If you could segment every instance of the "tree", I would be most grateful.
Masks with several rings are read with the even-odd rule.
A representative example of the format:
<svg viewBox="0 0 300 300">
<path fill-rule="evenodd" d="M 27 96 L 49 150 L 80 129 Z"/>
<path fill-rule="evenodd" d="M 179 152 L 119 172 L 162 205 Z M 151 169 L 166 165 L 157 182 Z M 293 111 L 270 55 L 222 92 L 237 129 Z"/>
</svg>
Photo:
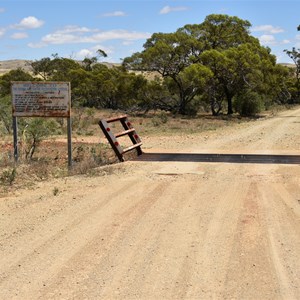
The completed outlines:
<svg viewBox="0 0 300 300">
<path fill-rule="evenodd" d="M 59 81 L 62 80 L 66 80 L 63 78 L 67 78 L 69 70 L 72 70 L 81 68 L 80 64 L 73 59 L 60 57 L 56 54 L 52 54 L 52 58 L 48 57 L 43 58 L 39 60 L 35 60 L 34 62 L 29 63 L 33 70 L 33 74 L 39 77 L 44 80 L 55 80 Z M 95 61 L 89 62 L 87 58 L 87 61 L 83 64 L 87 66 Z"/>
<path fill-rule="evenodd" d="M 194 98 L 203 86 L 203 80 L 194 78 L 194 80 L 188 82 L 186 78 L 190 78 L 191 73 L 198 76 L 199 78 L 211 74 L 204 66 L 192 67 L 185 71 L 185 69 L 189 67 L 195 62 L 194 60 L 195 56 L 192 55 L 191 48 L 194 45 L 195 41 L 185 33 L 178 31 L 178 32 L 166 34 L 162 33 L 154 33 L 151 38 L 147 40 L 144 46 L 145 50 L 140 53 L 136 53 L 132 56 L 124 59 L 123 65 L 129 69 L 134 69 L 152 71 L 159 73 L 162 77 L 171 79 L 173 85 L 171 85 L 171 95 L 176 90 L 176 97 L 173 97 L 174 103 L 173 110 L 182 114 L 186 114 L 187 106 Z"/>
<path fill-rule="evenodd" d="M 107 55 L 105 51 L 101 49 L 98 49 L 97 52 L 100 57 L 107 57 Z"/>
<path fill-rule="evenodd" d="M 2 96 L 9 95 L 11 91 L 10 89 L 11 87 L 11 81 L 31 81 L 36 80 L 31 75 L 20 68 L 17 69 L 13 70 L 12 70 L 5 74 L 0 77 L 0 96 Z"/>
<path fill-rule="evenodd" d="M 226 15 L 221 15 L 213 14 L 206 17 L 203 23 L 199 24 L 189 24 L 179 29 L 174 33 L 165 34 L 163 33 L 155 33 L 144 45 L 144 50 L 140 53 L 136 53 L 130 57 L 125 59 L 123 64 L 126 68 L 142 70 L 155 71 L 159 73 L 164 78 L 172 79 L 167 81 L 171 87 L 170 94 L 176 95 L 177 102 L 173 108 L 182 114 L 186 113 L 188 105 L 192 102 L 195 96 L 201 93 L 205 95 L 210 101 L 213 114 L 217 114 L 221 109 L 224 97 L 227 102 L 228 114 L 233 114 L 233 108 L 232 102 L 235 94 L 245 85 L 249 84 L 247 77 L 251 71 L 254 63 L 250 66 L 249 61 L 249 55 L 257 61 L 259 58 L 257 52 L 261 47 L 257 39 L 249 35 L 250 22 Z M 199 76 L 193 80 L 188 75 L 192 69 L 193 76 Z M 247 47 L 252 44 L 250 51 Z M 246 50 L 247 55 L 243 54 Z M 189 81 L 185 79 L 189 77 Z"/>
<path fill-rule="evenodd" d="M 296 69 L 295 73 L 296 77 L 296 82 L 295 86 L 297 93 L 297 97 L 296 95 L 298 102 L 300 99 L 300 49 L 295 50 L 297 49 L 294 46 L 291 51 L 287 50 L 284 50 L 287 54 L 293 61 L 295 65 Z M 297 28 L 298 31 L 300 31 L 300 24 Z"/>
<path fill-rule="evenodd" d="M 69 78 L 69 73 L 70 71 L 82 68 L 80 64 L 72 59 L 68 58 L 58 57 L 58 55 L 54 55 L 53 57 L 54 57 L 52 61 L 52 66 L 54 71 L 52 76 L 48 79 L 55 81 L 69 81 L 68 76 Z"/>
<path fill-rule="evenodd" d="M 11 97 L 8 95 L 5 96 L 0 98 L 0 120 L 2 123 L 7 133 L 10 134 L 12 130 L 12 116 L 11 101 Z"/>
<path fill-rule="evenodd" d="M 21 119 L 19 123 L 19 128 L 22 136 L 21 137 L 22 145 L 25 155 L 26 160 L 32 160 L 34 154 L 36 150 L 44 138 L 45 139 L 49 135 L 54 133 L 58 125 L 54 120 L 50 119 L 40 118 L 35 117 L 31 118 Z"/>
<path fill-rule="evenodd" d="M 287 54 L 293 61 L 295 65 L 295 74 L 296 82 L 295 80 L 296 97 L 299 102 L 300 98 L 300 49 L 296 49 L 294 46 L 291 51 L 289 50 L 284 50 Z"/>
<path fill-rule="evenodd" d="M 203 23 L 200 24 L 186 25 L 177 31 L 183 32 L 195 39 L 198 43 L 193 44 L 197 46 L 193 50 L 193 54 L 197 53 L 201 54 L 205 50 L 215 49 L 220 51 L 225 50 L 231 47 L 236 47 L 239 45 L 249 42 L 254 38 L 249 35 L 249 28 L 251 27 L 251 23 L 247 20 L 243 20 L 235 16 L 230 16 L 223 14 L 211 14 L 206 17 Z"/>
<path fill-rule="evenodd" d="M 145 113 L 152 109 L 156 110 L 158 109 L 166 111 L 172 111 L 173 105 L 172 101 L 170 104 L 170 93 L 167 86 L 166 82 L 157 76 L 152 80 L 146 80 L 145 84 L 138 90 L 137 99 L 138 100 L 136 104 L 138 109 L 142 109 Z"/>
<path fill-rule="evenodd" d="M 52 60 L 48 57 L 46 57 L 39 60 L 37 60 L 27 63 L 32 67 L 33 71 L 33 74 L 38 76 L 42 78 L 44 80 L 48 80 L 48 78 L 52 76 L 54 72 L 53 64 Z"/>
<path fill-rule="evenodd" d="M 96 63 L 97 63 L 97 57 L 93 57 L 89 58 L 90 57 L 85 57 L 83 61 L 82 62 L 85 69 L 85 70 L 90 71 L 92 70 L 92 65 Z"/>
</svg>

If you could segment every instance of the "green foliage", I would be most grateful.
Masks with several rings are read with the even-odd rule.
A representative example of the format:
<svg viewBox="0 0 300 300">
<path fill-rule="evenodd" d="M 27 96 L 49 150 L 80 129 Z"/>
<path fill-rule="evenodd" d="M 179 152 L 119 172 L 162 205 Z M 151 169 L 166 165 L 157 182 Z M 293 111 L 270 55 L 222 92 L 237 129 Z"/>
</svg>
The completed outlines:
<svg viewBox="0 0 300 300">
<path fill-rule="evenodd" d="M 287 53 L 287 54 L 293 61 L 295 65 L 295 74 L 294 87 L 296 92 L 292 94 L 293 101 L 291 102 L 296 103 L 300 103 L 300 49 L 296 49 L 294 46 L 291 51 L 287 50 L 284 51 Z"/>
<path fill-rule="evenodd" d="M 96 111 L 95 108 L 76 108 L 74 114 L 72 118 L 72 130 L 77 132 L 77 134 L 82 135 L 89 135 L 93 133 L 89 131 L 90 126 L 95 123 L 95 115 Z"/>
<path fill-rule="evenodd" d="M 124 66 L 129 69 L 157 71 L 164 79 L 169 91 L 169 99 L 173 100 L 168 102 L 171 111 L 183 114 L 195 113 L 197 110 L 195 98 L 200 95 L 210 103 L 213 114 L 218 114 L 222 109 L 223 100 L 227 102 L 227 114 L 233 114 L 233 99 L 242 89 L 260 87 L 269 84 L 267 74 L 270 74 L 275 64 L 275 59 L 266 48 L 260 46 L 259 41 L 249 34 L 250 22 L 232 16 L 212 14 L 206 17 L 204 23 L 187 25 L 179 29 L 174 33 L 155 33 L 144 45 L 144 51 L 135 54 L 124 60 Z"/>
<path fill-rule="evenodd" d="M 25 154 L 25 159 L 30 160 L 32 159 L 35 152 L 37 148 L 40 144 L 42 140 L 49 136 L 55 134 L 58 127 L 58 123 L 53 119 L 37 118 L 28 118 L 24 119 L 19 119 L 19 131 L 21 134 L 20 138 L 22 147 L 21 148 Z"/>
<path fill-rule="evenodd" d="M 0 97 L 0 134 L 2 131 L 1 124 L 3 127 L 3 132 L 9 134 L 12 132 L 12 114 L 11 101 L 11 97 L 7 95 L 7 96 Z"/>
<path fill-rule="evenodd" d="M 168 121 L 168 116 L 166 112 L 163 111 L 159 113 L 154 116 L 151 120 L 153 126 L 159 126 L 163 124 L 166 124 Z"/>
<path fill-rule="evenodd" d="M 31 63 L 35 78 L 20 69 L 12 71 L 0 77 L 0 97 L 10 95 L 10 81 L 29 81 L 38 80 L 67 81 L 71 82 L 72 102 L 72 107 L 76 109 L 86 107 L 132 110 L 143 110 L 158 109 L 184 115 L 196 115 L 200 107 L 209 106 L 213 115 L 217 115 L 227 108 L 227 114 L 233 114 L 239 106 L 233 105 L 234 99 L 238 99 L 245 90 L 254 90 L 264 101 L 266 108 L 274 103 L 282 104 L 300 102 L 300 69 L 299 50 L 285 51 L 295 63 L 297 72 L 291 73 L 285 68 L 276 64 L 276 58 L 271 53 L 270 49 L 260 45 L 259 40 L 250 35 L 250 22 L 237 17 L 223 14 L 210 14 L 199 24 L 188 24 L 172 33 L 155 33 L 145 42 L 143 52 L 135 53 L 130 57 L 125 58 L 121 67 L 113 66 L 109 68 L 103 64 L 98 63 L 98 59 L 108 57 L 105 52 L 99 48 L 95 57 L 87 57 L 81 62 L 61 57 L 57 54 L 37 60 Z M 0 112 L 0 122 L 7 133 L 11 130 L 11 122 L 8 111 L 7 99 L 0 98 L 1 103 Z M 131 71 L 154 72 L 160 76 L 153 79 L 148 79 L 142 75 L 138 75 Z M 88 121 L 79 117 L 74 122 L 74 126 L 83 129 Z"/>
<path fill-rule="evenodd" d="M 4 185 L 12 185 L 16 178 L 17 172 L 15 167 L 11 168 L 7 168 L 3 170 L 1 175 L 0 178 L 0 182 Z"/>
<path fill-rule="evenodd" d="M 262 97 L 257 93 L 253 91 L 249 90 L 248 90 L 236 96 L 235 101 L 235 107 L 237 112 L 242 116 L 248 116 L 246 117 L 254 116 L 258 113 L 264 108 L 263 101 Z"/>
<path fill-rule="evenodd" d="M 12 70 L 9 72 L 5 74 L 0 77 L 0 96 L 6 96 L 10 94 L 11 90 L 11 81 L 33 81 L 34 79 L 30 74 L 26 72 L 21 69 L 15 69 L 17 70 Z"/>
<path fill-rule="evenodd" d="M 53 63 L 51 59 L 48 57 L 38 60 L 34 61 L 28 64 L 32 67 L 33 71 L 33 74 L 39 76 L 44 80 L 46 80 L 51 77 L 54 73 Z"/>
</svg>

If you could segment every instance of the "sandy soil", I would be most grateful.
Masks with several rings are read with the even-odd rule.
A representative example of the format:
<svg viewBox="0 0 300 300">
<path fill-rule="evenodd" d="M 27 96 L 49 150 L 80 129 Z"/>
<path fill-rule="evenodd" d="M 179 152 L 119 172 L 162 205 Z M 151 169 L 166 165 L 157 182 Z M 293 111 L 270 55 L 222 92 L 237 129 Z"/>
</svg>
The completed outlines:
<svg viewBox="0 0 300 300">
<path fill-rule="evenodd" d="M 300 165 L 293 164 L 243 163 L 155 162 L 132 161 L 106 168 L 107 175 L 91 177 L 71 177 L 37 184 L 34 190 L 20 190 L 15 195 L 0 199 L 0 299 L 241 299 L 300 299 Z M 227 127 L 216 132 L 188 136 L 148 138 L 143 139 L 145 152 L 238 153 L 300 154 L 300 109 L 280 113 L 276 117 L 236 125 L 232 128 Z"/>
</svg>

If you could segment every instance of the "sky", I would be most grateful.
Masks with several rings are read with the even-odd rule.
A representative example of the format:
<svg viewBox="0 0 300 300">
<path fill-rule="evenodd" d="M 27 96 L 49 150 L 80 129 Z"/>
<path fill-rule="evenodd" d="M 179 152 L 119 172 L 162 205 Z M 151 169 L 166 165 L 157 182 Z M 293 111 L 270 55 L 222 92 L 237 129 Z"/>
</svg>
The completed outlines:
<svg viewBox="0 0 300 300">
<path fill-rule="evenodd" d="M 161 0 L 51 0 L 0 0 L 0 61 L 16 59 L 29 60 L 36 60 L 56 54 L 61 57 L 66 57 L 79 60 L 96 55 L 98 49 L 105 51 L 108 57 L 99 60 L 110 62 L 121 63 L 124 58 L 143 50 L 143 45 L 152 34 L 157 32 L 170 33 L 187 24 L 201 24 L 209 14 L 225 14 L 231 16 L 236 16 L 251 23 L 250 34 L 256 37 L 260 40 L 261 45 L 270 47 L 272 54 L 276 55 L 278 63 L 292 63 L 283 49 L 300 48 L 300 31 L 296 30 L 300 22 L 300 0 L 171 0 L 167 1 Z"/>
</svg>

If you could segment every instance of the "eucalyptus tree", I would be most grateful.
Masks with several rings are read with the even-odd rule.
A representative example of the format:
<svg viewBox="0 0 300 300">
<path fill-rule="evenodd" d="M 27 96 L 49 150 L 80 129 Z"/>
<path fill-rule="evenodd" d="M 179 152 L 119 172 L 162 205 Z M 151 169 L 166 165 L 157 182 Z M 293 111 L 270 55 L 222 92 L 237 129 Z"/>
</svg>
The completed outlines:
<svg viewBox="0 0 300 300">
<path fill-rule="evenodd" d="M 297 48 L 293 47 L 292 50 L 284 50 L 290 58 L 291 58 L 295 65 L 295 83 L 296 95 L 297 101 L 300 101 L 300 49 L 295 49 Z"/>
<path fill-rule="evenodd" d="M 199 24 L 189 24 L 179 29 L 174 33 L 155 33 L 144 45 L 144 50 L 129 57 L 124 60 L 124 67 L 131 69 L 137 69 L 147 71 L 156 71 L 164 78 L 168 78 L 167 82 L 169 82 L 171 96 L 174 101 L 173 109 L 184 115 L 187 111 L 188 105 L 192 102 L 196 95 L 203 94 L 210 95 L 212 111 L 214 115 L 221 109 L 223 97 L 227 100 L 228 114 L 233 113 L 232 102 L 233 97 L 241 85 L 241 83 L 245 84 L 246 72 L 249 68 L 244 69 L 234 61 L 240 54 L 244 59 L 244 65 L 246 65 L 247 58 L 242 52 L 248 48 L 246 47 L 238 49 L 239 46 L 246 44 L 257 43 L 257 40 L 249 35 L 250 22 L 226 15 L 221 15 L 213 14 L 206 17 L 203 23 Z M 219 103 L 219 108 L 215 109 L 215 103 Z M 213 65 L 213 61 L 217 62 L 217 65 Z M 237 56 L 233 54 L 237 51 Z"/>
<path fill-rule="evenodd" d="M 296 79 L 295 80 L 294 88 L 295 92 L 292 94 L 296 94 L 295 101 L 296 99 L 298 103 L 300 100 L 300 51 L 299 47 L 297 50 L 294 46 L 291 51 L 286 49 L 283 51 L 291 58 L 295 65 L 295 70 L 294 75 Z M 300 25 L 298 25 L 297 30 L 300 31 Z"/>
<path fill-rule="evenodd" d="M 229 16 L 225 14 L 211 14 L 206 17 L 203 23 L 199 24 L 189 24 L 177 30 L 186 34 L 196 40 L 198 42 L 194 42 L 194 47 L 192 52 L 194 56 L 200 55 L 203 51 L 208 50 L 215 49 L 219 51 L 225 50 L 231 47 L 236 47 L 239 45 L 250 42 L 254 38 L 250 36 L 249 30 L 251 26 L 250 22 L 246 20 L 243 20 L 235 16 Z"/>
<path fill-rule="evenodd" d="M 237 48 L 231 48 L 227 50 L 221 52 L 214 49 L 205 51 L 201 56 L 202 62 L 211 69 L 214 75 L 213 88 L 219 88 L 219 90 L 227 101 L 228 114 L 232 114 L 233 112 L 232 102 L 233 98 L 238 91 L 242 89 L 248 82 L 246 78 L 250 68 L 251 68 L 247 59 L 246 58 L 247 54 L 243 51 L 247 50 L 247 47 L 239 47 Z M 249 51 L 246 52 L 249 54 Z M 255 59 L 253 56 L 253 60 Z"/>
<path fill-rule="evenodd" d="M 34 75 L 39 77 L 43 79 L 44 80 L 48 80 L 48 78 L 52 76 L 54 72 L 53 64 L 51 58 L 49 57 L 44 57 L 44 58 L 30 62 L 27 63 L 31 66 Z"/>
<path fill-rule="evenodd" d="M 186 114 L 188 106 L 192 101 L 196 95 L 202 91 L 205 85 L 205 81 L 209 79 L 211 72 L 205 67 L 201 65 L 195 66 L 195 56 L 193 52 L 197 43 L 194 39 L 183 32 L 178 31 L 174 33 L 155 33 L 144 45 L 145 50 L 140 53 L 134 53 L 131 57 L 125 58 L 123 64 L 126 68 L 147 71 L 155 71 L 164 78 L 168 78 L 172 81 L 165 81 L 169 87 L 170 92 L 168 104 L 172 111 L 182 114 Z"/>
<path fill-rule="evenodd" d="M 33 75 L 32 77 L 28 72 L 26 72 L 20 68 L 17 69 L 13 70 L 12 70 L 5 74 L 1 76 L 0 77 L 0 96 L 5 96 L 10 94 L 11 90 L 11 81 L 33 81 L 34 79 Z"/>
</svg>

